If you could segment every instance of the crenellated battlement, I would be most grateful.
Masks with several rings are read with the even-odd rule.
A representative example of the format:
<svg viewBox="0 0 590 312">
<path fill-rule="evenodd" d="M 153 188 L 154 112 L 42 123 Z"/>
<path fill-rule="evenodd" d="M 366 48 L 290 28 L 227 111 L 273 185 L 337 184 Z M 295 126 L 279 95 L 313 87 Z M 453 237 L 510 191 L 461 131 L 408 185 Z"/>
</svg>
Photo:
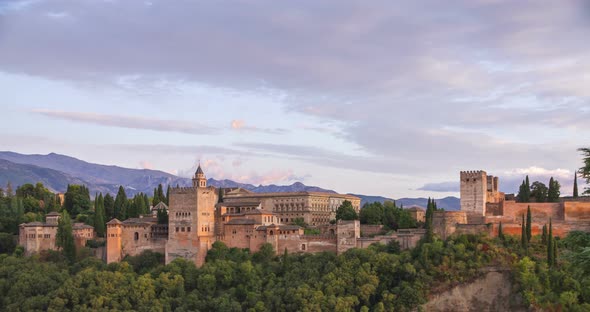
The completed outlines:
<svg viewBox="0 0 590 312">
<path fill-rule="evenodd" d="M 481 170 L 478 170 L 474 171 L 460 171 L 460 177 L 463 178 L 478 178 L 482 177 L 487 176 L 487 173 L 485 171 Z"/>
<path fill-rule="evenodd" d="M 197 188 L 195 187 L 174 187 L 170 189 L 170 193 L 173 194 L 185 194 L 191 192 L 195 192 Z"/>
</svg>

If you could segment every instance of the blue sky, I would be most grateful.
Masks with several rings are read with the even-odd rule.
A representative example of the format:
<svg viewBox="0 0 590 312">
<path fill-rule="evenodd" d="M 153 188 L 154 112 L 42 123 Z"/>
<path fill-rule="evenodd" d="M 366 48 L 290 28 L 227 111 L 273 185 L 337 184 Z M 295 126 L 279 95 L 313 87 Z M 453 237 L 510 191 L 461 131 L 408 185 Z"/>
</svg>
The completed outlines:
<svg viewBox="0 0 590 312">
<path fill-rule="evenodd" d="M 293 1 L 89 1 L 0 0 L 0 107 L 4 117 L 0 126 L 0 150 L 40 154 L 57 152 L 92 162 L 136 168 L 153 168 L 187 177 L 200 159 L 209 177 L 258 184 L 286 184 L 298 181 L 339 191 L 396 197 L 456 195 L 459 171 L 482 169 L 501 177 L 501 189 L 511 193 L 526 173 L 545 182 L 553 175 L 564 185 L 563 194 L 570 193 L 574 170 L 582 165 L 577 148 L 588 145 L 590 122 L 590 42 L 590 6 L 582 1 L 399 1 Z"/>
</svg>

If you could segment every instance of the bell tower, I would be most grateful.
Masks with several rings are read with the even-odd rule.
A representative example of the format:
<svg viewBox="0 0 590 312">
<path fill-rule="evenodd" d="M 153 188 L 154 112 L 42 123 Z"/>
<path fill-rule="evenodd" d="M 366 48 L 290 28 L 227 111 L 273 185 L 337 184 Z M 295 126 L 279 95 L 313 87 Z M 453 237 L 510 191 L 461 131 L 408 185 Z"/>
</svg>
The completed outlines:
<svg viewBox="0 0 590 312">
<path fill-rule="evenodd" d="M 198 188 L 206 188 L 207 186 L 207 180 L 199 162 L 199 165 L 192 180 L 193 182 L 193 187 Z"/>
</svg>

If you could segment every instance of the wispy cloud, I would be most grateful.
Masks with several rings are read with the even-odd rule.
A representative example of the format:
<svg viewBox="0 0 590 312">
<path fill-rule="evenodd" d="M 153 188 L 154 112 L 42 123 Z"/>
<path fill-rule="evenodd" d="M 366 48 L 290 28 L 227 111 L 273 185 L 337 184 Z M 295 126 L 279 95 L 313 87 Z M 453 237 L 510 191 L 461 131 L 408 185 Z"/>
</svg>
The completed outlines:
<svg viewBox="0 0 590 312">
<path fill-rule="evenodd" d="M 231 121 L 230 125 L 231 129 L 238 131 L 251 132 L 258 132 L 270 134 L 284 134 L 288 132 L 288 130 L 287 129 L 277 128 L 272 129 L 266 128 L 262 128 L 255 126 L 247 125 L 245 121 L 243 120 L 235 119 Z"/>
<path fill-rule="evenodd" d="M 418 189 L 418 190 L 434 192 L 459 192 L 459 183 L 458 181 L 452 182 L 454 181 L 448 181 L 450 182 L 430 183 L 426 184 Z"/>
<path fill-rule="evenodd" d="M 36 114 L 46 116 L 51 118 L 104 126 L 117 127 L 135 129 L 141 129 L 166 132 L 173 132 L 202 135 L 203 134 L 213 134 L 219 131 L 218 129 L 190 121 L 158 119 L 150 118 L 104 114 L 84 112 L 72 112 L 43 109 L 34 109 L 29 112 Z"/>
</svg>

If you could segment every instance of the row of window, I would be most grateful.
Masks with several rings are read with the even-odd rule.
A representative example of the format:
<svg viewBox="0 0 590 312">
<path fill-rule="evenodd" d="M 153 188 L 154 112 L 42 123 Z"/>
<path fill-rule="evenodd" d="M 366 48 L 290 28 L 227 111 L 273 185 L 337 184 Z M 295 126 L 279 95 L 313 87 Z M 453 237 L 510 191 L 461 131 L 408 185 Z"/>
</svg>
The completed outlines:
<svg viewBox="0 0 590 312">
<path fill-rule="evenodd" d="M 34 234 L 28 234 L 27 237 L 30 238 L 51 238 L 51 235 L 49 234 L 38 234 L 40 235 Z"/>
<path fill-rule="evenodd" d="M 176 227 L 176 232 L 185 232 L 186 229 L 186 232 L 191 232 L 191 227 Z"/>
<path fill-rule="evenodd" d="M 175 215 L 176 218 L 186 218 L 191 216 L 191 213 L 189 212 L 176 212 Z"/>
</svg>

